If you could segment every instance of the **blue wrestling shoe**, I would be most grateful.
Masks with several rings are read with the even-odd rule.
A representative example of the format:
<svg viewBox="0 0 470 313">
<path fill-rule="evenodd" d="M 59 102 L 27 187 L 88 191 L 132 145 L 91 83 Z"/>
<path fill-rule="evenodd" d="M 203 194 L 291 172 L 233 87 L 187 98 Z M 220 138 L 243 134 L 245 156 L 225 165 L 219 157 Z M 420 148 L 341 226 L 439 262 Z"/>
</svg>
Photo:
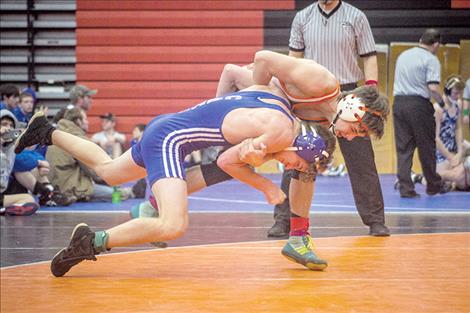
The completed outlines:
<svg viewBox="0 0 470 313">
<path fill-rule="evenodd" d="M 132 207 L 129 213 L 132 219 L 144 217 L 153 218 L 157 218 L 159 215 L 158 210 L 154 208 L 150 202 L 151 201 L 145 201 L 143 202 L 138 204 Z M 159 248 L 165 248 L 169 245 L 165 242 L 151 242 L 152 245 Z"/>
<path fill-rule="evenodd" d="M 159 216 L 157 210 L 151 205 L 149 201 L 145 201 L 143 202 L 138 204 L 132 207 L 129 213 L 131 218 L 133 219 L 141 217 L 148 217 L 155 218 Z"/>
<path fill-rule="evenodd" d="M 328 265 L 326 261 L 321 259 L 315 254 L 312 239 L 310 235 L 303 236 L 291 236 L 288 240 L 281 253 L 288 259 L 294 262 L 301 264 L 305 266 L 311 270 L 315 270 L 320 271 L 324 270 Z"/>
</svg>

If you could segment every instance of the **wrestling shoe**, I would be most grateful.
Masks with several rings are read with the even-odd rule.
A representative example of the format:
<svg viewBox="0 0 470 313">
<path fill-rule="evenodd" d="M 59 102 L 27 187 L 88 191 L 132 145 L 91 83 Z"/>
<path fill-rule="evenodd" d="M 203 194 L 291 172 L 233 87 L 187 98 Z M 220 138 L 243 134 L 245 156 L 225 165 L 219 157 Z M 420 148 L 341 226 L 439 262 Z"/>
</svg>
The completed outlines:
<svg viewBox="0 0 470 313">
<path fill-rule="evenodd" d="M 146 217 L 155 218 L 159 216 L 158 211 L 151 205 L 149 201 L 145 201 L 143 202 L 138 204 L 132 207 L 129 213 L 131 218 L 133 219 L 142 217 Z"/>
<path fill-rule="evenodd" d="M 4 214 L 12 216 L 28 216 L 33 214 L 39 209 L 39 205 L 35 203 L 31 202 L 27 203 L 25 203 L 21 205 L 15 205 L 7 206 L 4 210 Z"/>
<path fill-rule="evenodd" d="M 369 235 L 379 237 L 383 237 L 390 236 L 390 231 L 387 226 L 386 226 L 382 223 L 373 223 L 370 227 L 369 231 Z"/>
<path fill-rule="evenodd" d="M 281 221 L 276 221 L 274 225 L 268 230 L 268 237 L 271 238 L 288 238 L 290 230 L 290 223 L 289 221 L 285 222 Z"/>
<path fill-rule="evenodd" d="M 18 138 L 15 144 L 15 153 L 18 154 L 22 151 L 27 147 L 38 144 L 45 145 L 52 145 L 52 133 L 55 129 L 48 121 L 43 112 L 40 111 L 34 114 L 25 130 Z"/>
<path fill-rule="evenodd" d="M 145 201 L 143 202 L 138 204 L 132 207 L 130 211 L 130 216 L 132 219 L 145 217 L 150 218 L 157 218 L 159 215 L 158 210 L 153 207 L 150 201 Z M 161 248 L 165 248 L 169 245 L 165 242 L 150 242 L 150 244 L 156 247 Z"/>
<path fill-rule="evenodd" d="M 137 198 L 145 198 L 147 183 L 145 179 L 139 179 L 132 187 L 132 191 L 134 194 L 136 199 Z"/>
<path fill-rule="evenodd" d="M 95 233 L 91 231 L 87 224 L 81 223 L 76 226 L 73 231 L 71 236 L 71 240 L 68 247 L 64 248 L 57 253 L 52 260 L 50 269 L 53 275 L 57 277 L 60 277 L 67 273 L 71 268 L 84 260 L 90 260 L 97 261 L 95 256 L 100 252 L 96 252 L 93 247 L 93 242 L 95 235 Z"/>
<path fill-rule="evenodd" d="M 66 195 L 59 192 L 55 190 L 52 190 L 52 191 L 48 193 L 44 193 L 39 196 L 39 201 L 40 205 L 43 205 L 51 207 L 62 206 L 68 206 L 76 202 L 77 200 L 76 196 L 70 195 Z"/>
<path fill-rule="evenodd" d="M 324 270 L 328 265 L 326 261 L 321 259 L 315 254 L 313 245 L 313 241 L 310 235 L 305 235 L 303 236 L 291 236 L 288 240 L 281 253 L 288 259 L 294 262 L 301 264 L 305 266 L 311 270 L 315 270 L 320 271 Z"/>
</svg>

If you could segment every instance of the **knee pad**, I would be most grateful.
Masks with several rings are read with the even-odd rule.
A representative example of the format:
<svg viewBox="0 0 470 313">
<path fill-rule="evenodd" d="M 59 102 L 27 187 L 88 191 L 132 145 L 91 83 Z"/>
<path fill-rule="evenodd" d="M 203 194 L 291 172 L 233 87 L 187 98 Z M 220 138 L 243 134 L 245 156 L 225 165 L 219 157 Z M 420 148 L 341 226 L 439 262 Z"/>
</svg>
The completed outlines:
<svg viewBox="0 0 470 313">
<path fill-rule="evenodd" d="M 217 166 L 216 161 L 213 162 L 208 164 L 204 164 L 200 166 L 202 174 L 206 184 L 206 186 L 209 186 L 214 185 L 221 182 L 227 181 L 232 179 L 232 177 L 226 173 L 221 169 Z"/>
</svg>

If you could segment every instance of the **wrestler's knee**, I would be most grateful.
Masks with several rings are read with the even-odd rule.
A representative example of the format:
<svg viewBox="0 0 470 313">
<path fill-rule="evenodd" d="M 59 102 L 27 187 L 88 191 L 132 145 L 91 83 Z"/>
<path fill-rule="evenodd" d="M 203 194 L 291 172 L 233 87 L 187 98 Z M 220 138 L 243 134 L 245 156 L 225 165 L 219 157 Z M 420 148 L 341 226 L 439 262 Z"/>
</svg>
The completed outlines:
<svg viewBox="0 0 470 313">
<path fill-rule="evenodd" d="M 163 220 L 163 229 L 162 233 L 165 240 L 173 240 L 183 236 L 186 231 L 188 227 L 188 219 L 186 218 L 181 218 L 183 219 L 174 220 L 176 219 L 170 220 Z"/>
</svg>

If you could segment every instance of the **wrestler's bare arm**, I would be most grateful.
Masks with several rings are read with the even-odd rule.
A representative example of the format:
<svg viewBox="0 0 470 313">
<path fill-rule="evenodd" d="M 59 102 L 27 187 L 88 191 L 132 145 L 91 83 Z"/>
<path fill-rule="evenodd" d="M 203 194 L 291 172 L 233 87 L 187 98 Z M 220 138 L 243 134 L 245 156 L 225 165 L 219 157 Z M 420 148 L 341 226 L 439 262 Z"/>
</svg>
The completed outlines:
<svg viewBox="0 0 470 313">
<path fill-rule="evenodd" d="M 264 193 L 269 203 L 273 204 L 282 202 L 285 196 L 278 186 L 269 180 L 258 174 L 246 163 L 240 160 L 241 151 L 245 148 L 245 141 L 242 142 L 224 151 L 217 159 L 217 165 L 223 170 L 231 176 L 243 182 Z M 270 153 L 281 151 L 290 145 L 292 141 L 292 132 L 281 127 L 276 128 L 272 125 L 266 125 L 268 130 L 262 135 L 252 139 L 252 144 L 258 147 L 265 145 L 266 156 L 262 159 L 265 161 L 272 159 Z M 275 118 L 272 123 L 276 123 Z"/>
<path fill-rule="evenodd" d="M 296 96 L 306 98 L 324 95 L 326 91 L 336 89 L 338 84 L 336 78 L 324 67 L 312 60 L 301 59 L 270 51 L 266 50 L 262 50 L 255 54 L 254 64 L 253 79 L 255 84 L 268 85 L 272 77 L 274 76 L 287 85 L 291 93 Z"/>
<path fill-rule="evenodd" d="M 270 180 L 256 173 L 250 166 L 239 159 L 239 152 L 241 144 L 238 144 L 228 149 L 219 156 L 217 160 L 217 165 L 228 174 L 238 180 L 264 193 L 267 201 L 271 204 L 277 204 L 281 203 L 285 200 L 286 196 L 279 187 Z"/>
<path fill-rule="evenodd" d="M 254 85 L 253 74 L 254 64 L 252 63 L 245 66 L 241 66 L 232 64 L 226 64 L 220 77 L 218 85 L 216 92 L 217 97 L 244 89 Z M 269 86 L 275 86 L 273 80 L 278 80 L 274 77 Z"/>
<path fill-rule="evenodd" d="M 217 97 L 246 88 L 253 85 L 253 80 L 252 71 L 247 67 L 242 67 L 237 65 L 231 64 L 226 64 L 220 77 L 216 93 Z"/>
</svg>

